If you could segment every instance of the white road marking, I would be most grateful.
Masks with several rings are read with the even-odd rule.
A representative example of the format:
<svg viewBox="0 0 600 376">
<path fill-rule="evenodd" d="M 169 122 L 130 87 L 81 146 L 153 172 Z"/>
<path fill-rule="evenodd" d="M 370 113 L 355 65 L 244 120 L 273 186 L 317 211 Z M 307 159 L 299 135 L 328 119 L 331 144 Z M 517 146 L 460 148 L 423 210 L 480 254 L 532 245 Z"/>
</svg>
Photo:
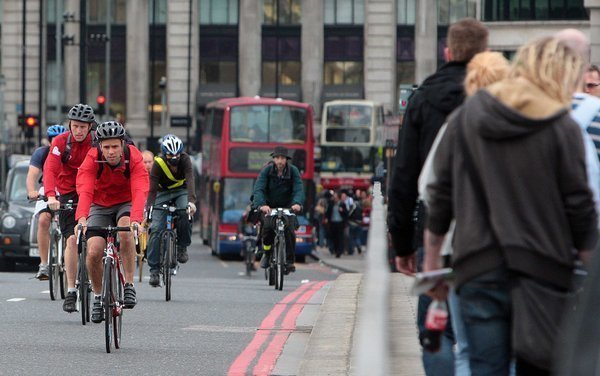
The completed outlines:
<svg viewBox="0 0 600 376">
<path fill-rule="evenodd" d="M 221 259 L 220 261 L 221 265 L 225 268 L 229 268 L 229 265 L 223 261 Z"/>
<path fill-rule="evenodd" d="M 7 302 L 17 302 L 26 300 L 26 298 L 10 298 L 12 299 L 8 299 Z"/>
<path fill-rule="evenodd" d="M 48 290 L 44 290 L 39 293 L 43 294 L 48 294 L 51 292 Z"/>
</svg>

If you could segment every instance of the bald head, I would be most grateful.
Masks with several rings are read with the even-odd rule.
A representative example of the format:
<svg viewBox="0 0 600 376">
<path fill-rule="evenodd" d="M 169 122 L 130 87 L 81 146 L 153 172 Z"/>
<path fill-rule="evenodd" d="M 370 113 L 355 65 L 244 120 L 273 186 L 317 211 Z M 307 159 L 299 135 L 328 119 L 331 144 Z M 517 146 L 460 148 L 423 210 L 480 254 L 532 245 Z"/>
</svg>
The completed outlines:
<svg viewBox="0 0 600 376">
<path fill-rule="evenodd" d="M 589 63 L 590 59 L 590 42 L 588 38 L 585 34 L 580 31 L 576 29 L 568 28 L 569 29 L 564 29 L 554 35 L 556 38 L 566 43 L 570 47 L 574 49 L 580 53 L 584 59 L 585 63 Z"/>
</svg>

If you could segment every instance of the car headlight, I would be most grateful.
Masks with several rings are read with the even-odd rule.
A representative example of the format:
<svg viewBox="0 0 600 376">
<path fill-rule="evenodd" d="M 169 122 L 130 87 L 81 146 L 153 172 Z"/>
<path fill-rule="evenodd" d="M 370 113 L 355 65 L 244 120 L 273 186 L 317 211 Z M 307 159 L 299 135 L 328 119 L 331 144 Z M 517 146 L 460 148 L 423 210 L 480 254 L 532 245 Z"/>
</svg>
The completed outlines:
<svg viewBox="0 0 600 376">
<path fill-rule="evenodd" d="M 15 227 L 16 223 L 16 218 L 10 215 L 8 215 L 4 217 L 2 221 L 2 224 L 5 229 L 11 229 Z"/>
</svg>

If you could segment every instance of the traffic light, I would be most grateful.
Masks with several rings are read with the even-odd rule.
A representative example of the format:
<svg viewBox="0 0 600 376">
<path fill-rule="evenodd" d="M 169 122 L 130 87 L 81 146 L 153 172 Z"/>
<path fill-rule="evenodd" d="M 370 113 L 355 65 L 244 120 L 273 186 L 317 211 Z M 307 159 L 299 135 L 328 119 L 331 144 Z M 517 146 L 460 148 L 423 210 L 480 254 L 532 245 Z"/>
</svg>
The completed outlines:
<svg viewBox="0 0 600 376">
<path fill-rule="evenodd" d="M 35 115 L 26 115 L 24 121 L 24 128 L 25 136 L 28 138 L 32 138 L 34 135 L 34 129 L 40 125 L 39 116 Z"/>
<path fill-rule="evenodd" d="M 105 113 L 105 107 L 106 99 L 104 95 L 103 94 L 99 94 L 97 97 L 97 107 L 96 114 L 99 115 L 104 115 Z"/>
</svg>

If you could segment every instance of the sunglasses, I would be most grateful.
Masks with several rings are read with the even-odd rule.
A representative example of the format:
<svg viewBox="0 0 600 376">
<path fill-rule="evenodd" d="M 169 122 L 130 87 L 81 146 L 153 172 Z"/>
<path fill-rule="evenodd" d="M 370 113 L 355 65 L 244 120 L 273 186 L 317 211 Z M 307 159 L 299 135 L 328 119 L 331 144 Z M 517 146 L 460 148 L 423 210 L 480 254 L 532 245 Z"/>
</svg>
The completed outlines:
<svg viewBox="0 0 600 376">
<path fill-rule="evenodd" d="M 598 86 L 600 86 L 600 83 L 586 83 L 586 88 L 589 89 L 593 89 L 597 87 Z"/>
</svg>

